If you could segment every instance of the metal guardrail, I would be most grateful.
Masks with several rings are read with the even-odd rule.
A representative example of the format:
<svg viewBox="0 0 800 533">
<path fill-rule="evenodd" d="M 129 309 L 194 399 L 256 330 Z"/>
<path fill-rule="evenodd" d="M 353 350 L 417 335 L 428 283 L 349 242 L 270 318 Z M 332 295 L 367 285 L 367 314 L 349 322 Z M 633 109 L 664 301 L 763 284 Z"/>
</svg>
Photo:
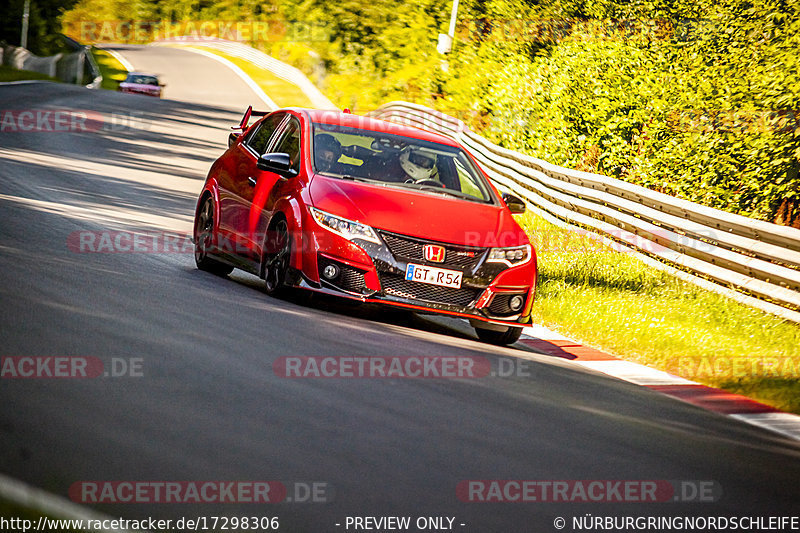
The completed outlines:
<svg viewBox="0 0 800 533">
<path fill-rule="evenodd" d="M 84 85 L 88 88 L 95 89 L 99 88 L 102 81 L 102 75 L 88 47 L 84 46 L 70 38 L 63 36 L 65 41 L 69 47 L 76 51 L 72 53 L 59 53 L 52 56 L 43 57 L 37 56 L 24 48 L 4 44 L 0 45 L 0 64 L 7 65 L 20 70 L 27 70 L 41 73 L 68 83 L 83 85 L 87 78 L 85 73 L 88 69 L 89 84 Z"/>
<path fill-rule="evenodd" d="M 83 57 L 88 68 L 89 77 L 92 80 L 84 86 L 91 89 L 98 89 L 102 85 L 103 77 L 99 67 L 91 52 L 91 46 L 85 45 L 66 35 L 61 34 L 62 38 L 67 45 L 77 52 L 83 53 Z"/>
<path fill-rule="evenodd" d="M 481 164 L 496 185 L 525 199 L 536 213 L 561 226 L 582 231 L 597 239 L 632 252 L 654 267 L 665 270 L 686 280 L 786 319 L 800 323 L 800 230 L 753 219 L 707 207 L 605 176 L 564 168 L 496 145 L 468 129 L 462 121 L 426 107 L 404 102 L 390 102 L 371 112 L 371 116 L 444 134 L 461 142 Z"/>
<path fill-rule="evenodd" d="M 103 81 L 103 77 L 100 69 L 93 55 L 89 46 L 86 46 L 85 49 L 86 57 L 88 61 L 91 74 L 93 80 L 85 87 L 92 89 L 99 89 L 101 86 Z"/>
</svg>

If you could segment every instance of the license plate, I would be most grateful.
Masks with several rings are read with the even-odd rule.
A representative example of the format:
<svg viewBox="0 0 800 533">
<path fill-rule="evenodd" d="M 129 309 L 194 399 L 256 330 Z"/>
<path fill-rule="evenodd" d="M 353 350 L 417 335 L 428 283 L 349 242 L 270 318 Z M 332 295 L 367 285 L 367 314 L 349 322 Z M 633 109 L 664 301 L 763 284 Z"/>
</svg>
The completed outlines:
<svg viewBox="0 0 800 533">
<path fill-rule="evenodd" d="M 428 284 L 454 288 L 460 288 L 462 280 L 462 272 L 409 263 L 407 267 L 405 279 Z"/>
</svg>

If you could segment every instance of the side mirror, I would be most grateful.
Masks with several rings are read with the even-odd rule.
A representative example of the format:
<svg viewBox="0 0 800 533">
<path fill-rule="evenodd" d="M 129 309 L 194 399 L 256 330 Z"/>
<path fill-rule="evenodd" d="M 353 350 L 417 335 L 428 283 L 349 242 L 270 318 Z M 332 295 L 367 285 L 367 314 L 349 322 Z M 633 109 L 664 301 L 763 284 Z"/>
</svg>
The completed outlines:
<svg viewBox="0 0 800 533">
<path fill-rule="evenodd" d="M 291 168 L 292 164 L 290 156 L 285 153 L 269 153 L 261 155 L 257 163 L 257 169 L 273 172 L 283 177 L 288 178 L 296 176 L 297 172 Z"/>
<path fill-rule="evenodd" d="M 234 145 L 238 139 L 241 134 L 233 132 L 229 134 L 228 139 L 228 147 L 230 147 Z"/>
<path fill-rule="evenodd" d="M 524 213 L 526 209 L 526 205 L 524 201 L 518 197 L 512 194 L 508 193 L 503 193 L 502 198 L 504 202 L 508 207 L 512 214 L 520 214 Z"/>
</svg>

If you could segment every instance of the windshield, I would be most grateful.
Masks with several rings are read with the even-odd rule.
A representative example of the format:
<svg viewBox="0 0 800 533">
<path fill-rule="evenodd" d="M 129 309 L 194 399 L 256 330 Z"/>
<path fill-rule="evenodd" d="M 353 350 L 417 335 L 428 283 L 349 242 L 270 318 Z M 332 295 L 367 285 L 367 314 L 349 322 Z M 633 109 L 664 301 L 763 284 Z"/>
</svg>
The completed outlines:
<svg viewBox="0 0 800 533">
<path fill-rule="evenodd" d="M 492 202 L 492 196 L 486 180 L 467 155 L 459 148 L 432 142 L 386 133 L 338 125 L 314 123 L 314 165 L 316 173 L 347 179 L 372 182 L 379 184 L 415 189 L 434 194 L 440 194 L 457 197 L 473 201 Z"/>
<path fill-rule="evenodd" d="M 147 75 L 139 75 L 131 74 L 133 75 L 128 75 L 125 81 L 128 83 L 146 85 L 158 85 L 158 81 L 156 77 Z"/>
</svg>

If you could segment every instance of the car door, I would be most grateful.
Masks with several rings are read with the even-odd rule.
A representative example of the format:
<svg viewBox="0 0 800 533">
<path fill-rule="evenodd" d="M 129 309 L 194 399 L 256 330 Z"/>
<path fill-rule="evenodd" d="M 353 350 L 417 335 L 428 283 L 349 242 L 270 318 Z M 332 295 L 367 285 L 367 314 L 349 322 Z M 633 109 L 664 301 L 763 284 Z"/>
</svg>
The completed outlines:
<svg viewBox="0 0 800 533">
<path fill-rule="evenodd" d="M 241 143 L 236 144 L 232 156 L 232 173 L 219 181 L 220 207 L 220 233 L 229 236 L 230 245 L 226 251 L 247 260 L 253 260 L 253 235 L 248 235 L 248 218 L 256 184 L 262 171 L 257 168 L 256 164 L 259 157 L 267 152 L 279 133 L 281 124 L 287 119 L 287 114 L 282 112 L 269 115 L 260 121 L 246 136 Z"/>
<path fill-rule="evenodd" d="M 297 184 L 299 180 L 295 178 L 286 178 L 272 172 L 256 169 L 257 182 L 252 185 L 248 217 L 247 234 L 254 236 L 252 248 L 260 259 L 261 247 L 263 243 L 267 225 L 273 214 L 276 200 L 288 194 Z M 270 144 L 269 151 L 275 153 L 285 153 L 289 155 L 294 173 L 299 174 L 301 166 L 301 125 L 297 117 L 289 115 L 288 119 L 283 122 L 279 130 Z"/>
</svg>

